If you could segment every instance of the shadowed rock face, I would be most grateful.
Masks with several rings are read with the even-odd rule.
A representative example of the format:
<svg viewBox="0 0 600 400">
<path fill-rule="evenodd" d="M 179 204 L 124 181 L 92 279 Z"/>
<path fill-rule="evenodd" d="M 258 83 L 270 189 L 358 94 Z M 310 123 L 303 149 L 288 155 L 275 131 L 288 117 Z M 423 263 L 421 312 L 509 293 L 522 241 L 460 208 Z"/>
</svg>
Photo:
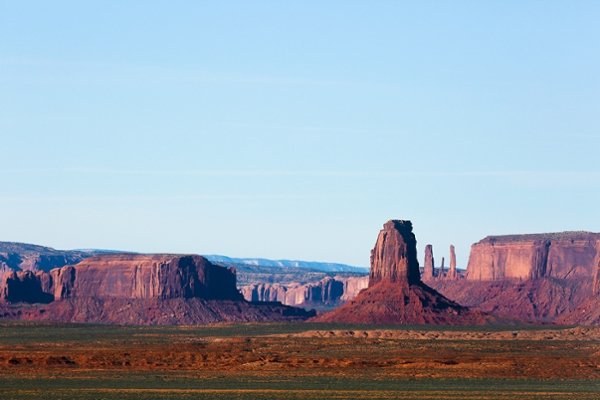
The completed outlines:
<svg viewBox="0 0 600 400">
<path fill-rule="evenodd" d="M 316 317 L 314 321 L 350 323 L 395 324 L 447 324 L 451 325 L 466 324 L 479 324 L 488 322 L 492 319 L 483 313 L 473 312 L 446 298 L 420 281 L 419 268 L 416 258 L 416 241 L 410 221 L 399 221 L 393 220 L 387 222 L 379 234 L 375 247 L 371 253 L 371 274 L 368 288 L 360 292 L 355 299 L 332 311 Z"/>
<path fill-rule="evenodd" d="M 433 246 L 429 244 L 425 246 L 424 266 L 423 279 L 426 280 L 433 278 L 434 274 L 434 267 Z"/>
<path fill-rule="evenodd" d="M 467 269 L 467 279 L 474 280 L 532 279 L 547 277 L 566 279 L 588 277 L 593 274 L 593 262 L 597 256 L 596 243 L 600 238 L 600 234 L 585 232 L 565 232 L 559 233 L 524 235 L 498 236 L 489 236 L 472 246 Z"/>
<path fill-rule="evenodd" d="M 51 292 L 51 278 L 49 274 L 41 272 L 35 273 L 31 271 L 20 271 L 18 272 L 10 272 L 3 274 L 0 284 L 0 301 L 13 302 L 46 303 L 53 301 L 54 298 Z"/>
<path fill-rule="evenodd" d="M 420 282 L 420 274 L 416 251 L 416 239 L 412 231 L 412 222 L 403 220 L 390 220 L 384 224 L 383 228 L 379 233 L 374 249 L 371 252 L 371 269 L 370 273 L 369 286 L 372 286 L 381 281 L 405 283 L 415 283 Z"/>
</svg>

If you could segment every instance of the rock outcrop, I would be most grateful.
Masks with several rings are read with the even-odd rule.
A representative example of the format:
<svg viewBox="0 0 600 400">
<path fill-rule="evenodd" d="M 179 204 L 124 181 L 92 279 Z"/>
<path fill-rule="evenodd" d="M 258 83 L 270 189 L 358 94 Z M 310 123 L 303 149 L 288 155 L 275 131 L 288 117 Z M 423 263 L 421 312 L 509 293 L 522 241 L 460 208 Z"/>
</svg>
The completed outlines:
<svg viewBox="0 0 600 400">
<path fill-rule="evenodd" d="M 375 246 L 371 252 L 371 266 L 369 284 L 369 288 L 381 281 L 405 283 L 411 284 L 420 282 L 420 273 L 416 250 L 416 239 L 412 230 L 412 222 L 403 220 L 390 220 L 384 224 L 383 228 L 379 233 Z"/>
<path fill-rule="evenodd" d="M 61 299 L 77 297 L 147 299 L 150 298 L 191 298 L 240 300 L 241 296 L 236 287 L 235 271 L 214 265 L 203 257 L 195 255 L 186 256 L 176 255 L 108 255 L 89 258 L 74 266 L 66 268 L 56 275 L 55 299 Z"/>
<path fill-rule="evenodd" d="M 596 243 L 600 238 L 600 234 L 587 232 L 565 232 L 559 233 L 501 236 L 489 236 L 472 246 L 467 269 L 467 280 L 495 280 L 514 279 L 521 280 L 548 277 L 563 279 L 590 277 L 593 273 L 593 262 L 597 254 Z"/>
<path fill-rule="evenodd" d="M 316 317 L 314 321 L 327 322 L 389 324 L 478 324 L 487 322 L 491 319 L 482 313 L 473 312 L 448 299 L 421 282 L 419 272 L 419 266 L 416 256 L 416 239 L 412 231 L 411 221 L 392 220 L 385 223 L 379 234 L 374 248 L 371 253 L 371 274 L 368 288 L 360 292 L 355 299 L 332 311 Z"/>
<path fill-rule="evenodd" d="M 11 304 L 0 307 L 0 315 L 7 318 L 38 319 L 66 322 L 102 322 L 139 324 L 160 323 L 200 323 L 221 321 L 272 320 L 293 320 L 304 319 L 315 314 L 300 309 L 284 306 L 279 303 L 254 304 L 246 302 L 236 287 L 236 278 L 234 270 L 214 265 L 203 257 L 195 255 L 155 255 L 122 254 L 98 256 L 86 259 L 78 264 L 55 269 L 49 272 L 24 272 L 5 274 L 0 287 L 0 301 Z M 23 303 L 49 303 L 45 305 L 28 306 Z M 170 316 L 164 317 L 163 312 Z"/>
<path fill-rule="evenodd" d="M 458 275 L 456 267 L 456 258 L 455 249 L 454 245 L 450 245 L 450 264 L 448 272 L 446 278 L 451 279 L 457 279 Z"/>
<path fill-rule="evenodd" d="M 434 266 L 433 247 L 431 244 L 427 244 L 425 248 L 424 263 L 423 280 L 428 280 L 433 278 L 434 276 Z"/>
<path fill-rule="evenodd" d="M 344 285 L 344 292 L 340 300 L 343 302 L 347 302 L 355 298 L 360 292 L 368 287 L 369 280 L 369 276 L 359 276 L 357 277 L 351 277 L 343 279 Z"/>
<path fill-rule="evenodd" d="M 288 283 L 258 283 L 246 285 L 240 288 L 245 299 L 249 301 L 254 301 L 267 302 L 278 301 L 286 305 L 324 309 L 332 308 L 354 298 L 360 291 L 368 286 L 368 276 L 356 277 L 344 277 L 336 276 L 334 277 L 327 277 L 317 282 L 303 283 L 296 282 Z"/>
</svg>

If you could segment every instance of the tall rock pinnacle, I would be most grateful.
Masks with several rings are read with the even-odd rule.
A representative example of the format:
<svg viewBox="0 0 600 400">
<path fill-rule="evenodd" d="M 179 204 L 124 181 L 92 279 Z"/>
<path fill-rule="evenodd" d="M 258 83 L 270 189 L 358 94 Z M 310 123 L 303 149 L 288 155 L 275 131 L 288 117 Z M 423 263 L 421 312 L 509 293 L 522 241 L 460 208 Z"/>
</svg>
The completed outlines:
<svg viewBox="0 0 600 400">
<path fill-rule="evenodd" d="M 423 279 L 426 280 L 433 278 L 434 274 L 434 266 L 433 247 L 431 244 L 427 244 L 425 248 L 424 269 L 423 275 Z"/>
<path fill-rule="evenodd" d="M 446 258 L 442 257 L 441 264 L 438 276 L 439 279 L 443 279 L 445 276 L 445 259 Z"/>
<path fill-rule="evenodd" d="M 389 220 L 384 224 L 383 228 L 379 233 L 375 246 L 371 252 L 371 268 L 369 282 L 370 287 L 381 281 L 396 282 L 403 284 L 412 284 L 420 282 L 420 275 L 419 266 L 416 253 L 416 239 L 412 229 L 412 223 L 407 220 Z"/>
<path fill-rule="evenodd" d="M 455 249 L 454 245 L 450 245 L 450 264 L 448 273 L 447 277 L 450 279 L 457 279 L 458 276 L 456 268 L 456 258 Z"/>
</svg>

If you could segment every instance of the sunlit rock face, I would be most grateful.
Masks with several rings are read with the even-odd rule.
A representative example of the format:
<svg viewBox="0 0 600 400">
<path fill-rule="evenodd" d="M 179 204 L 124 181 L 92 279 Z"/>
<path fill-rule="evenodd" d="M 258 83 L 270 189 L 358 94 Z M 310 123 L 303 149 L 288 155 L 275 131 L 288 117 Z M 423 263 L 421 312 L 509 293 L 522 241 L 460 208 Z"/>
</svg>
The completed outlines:
<svg viewBox="0 0 600 400">
<path fill-rule="evenodd" d="M 523 235 L 489 236 L 472 246 L 467 269 L 467 279 L 471 280 L 490 281 L 508 279 L 522 280 L 549 277 L 560 279 L 567 279 L 588 277 L 593 274 L 594 264 L 598 251 L 595 245 L 600 238 L 600 234 L 587 232 L 564 232 L 558 233 Z"/>
</svg>

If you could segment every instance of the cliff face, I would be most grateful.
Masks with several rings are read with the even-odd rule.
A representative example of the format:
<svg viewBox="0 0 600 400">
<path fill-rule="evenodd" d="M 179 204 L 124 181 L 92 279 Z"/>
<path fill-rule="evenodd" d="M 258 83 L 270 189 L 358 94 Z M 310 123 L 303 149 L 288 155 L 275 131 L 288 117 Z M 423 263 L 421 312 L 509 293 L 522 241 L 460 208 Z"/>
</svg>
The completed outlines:
<svg viewBox="0 0 600 400">
<path fill-rule="evenodd" d="M 412 222 L 403 220 L 390 220 L 384 224 L 383 228 L 379 233 L 375 246 L 371 252 L 371 268 L 370 273 L 369 286 L 372 286 L 381 281 L 405 283 L 415 283 L 420 282 L 420 273 L 416 250 L 416 239 L 412 230 Z"/>
<path fill-rule="evenodd" d="M 13 271 L 2 274 L 0 281 L 0 302 L 13 302 L 42 303 L 47 303 L 54 300 L 51 290 L 51 278 L 49 274 L 42 272 L 23 271 L 15 272 Z"/>
<path fill-rule="evenodd" d="M 234 300 L 242 298 L 236 289 L 235 272 L 225 268 L 214 265 L 201 256 L 145 255 L 107 255 L 89 258 L 72 267 L 67 267 L 55 274 L 55 298 L 60 299 L 76 297 L 121 298 L 145 299 L 150 298 L 182 298 L 227 299 Z"/>
<path fill-rule="evenodd" d="M 92 298 L 105 299 L 109 298 L 140 299 L 195 298 L 240 300 L 241 296 L 236 288 L 235 273 L 231 270 L 213 265 L 201 256 L 141 255 L 104 255 L 87 259 L 74 266 L 67 266 L 53 270 L 48 273 L 42 272 L 34 273 L 30 271 L 9 274 L 5 274 L 3 289 L 0 299 L 9 302 L 23 301 L 33 303 L 76 298 Z M 38 301 L 43 298 L 47 301 Z"/>
<path fill-rule="evenodd" d="M 324 278 L 318 282 L 308 283 L 263 283 L 246 285 L 241 288 L 241 292 L 246 300 L 251 301 L 267 302 L 278 301 L 284 304 L 294 306 L 303 306 L 323 308 L 330 306 L 335 306 L 340 303 L 345 302 L 355 297 L 359 291 L 368 286 L 368 277 L 339 277 L 337 276 Z"/>
<path fill-rule="evenodd" d="M 467 279 L 472 280 L 490 281 L 508 279 L 517 279 L 521 280 L 548 277 L 563 279 L 590 277 L 593 273 L 593 263 L 597 255 L 596 243 L 600 238 L 600 234 L 584 232 L 566 232 L 562 233 L 526 235 L 498 236 L 489 236 L 472 246 L 467 269 Z"/>
</svg>

